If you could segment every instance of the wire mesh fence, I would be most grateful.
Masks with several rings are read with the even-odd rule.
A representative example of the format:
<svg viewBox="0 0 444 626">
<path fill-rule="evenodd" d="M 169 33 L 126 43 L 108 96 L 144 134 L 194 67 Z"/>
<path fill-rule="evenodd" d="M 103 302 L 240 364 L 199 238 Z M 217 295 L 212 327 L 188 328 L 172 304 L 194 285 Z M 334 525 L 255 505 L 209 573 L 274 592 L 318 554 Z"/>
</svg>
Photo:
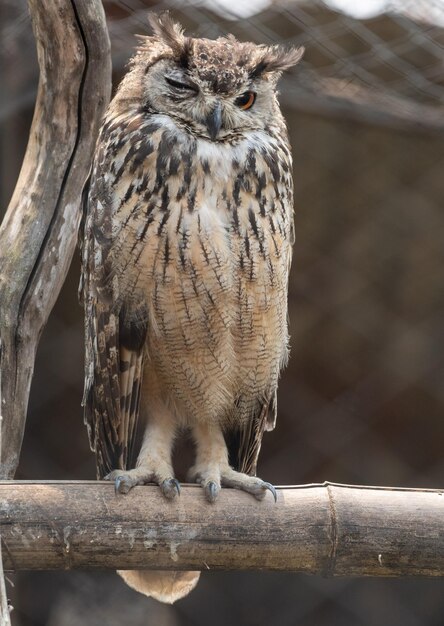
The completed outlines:
<svg viewBox="0 0 444 626">
<path fill-rule="evenodd" d="M 105 4 L 111 37 L 116 85 L 136 44 L 135 33 L 148 34 L 146 10 L 170 9 L 189 33 L 212 38 L 231 31 L 238 39 L 306 46 L 305 61 L 281 81 L 281 96 L 293 146 L 297 235 L 290 289 L 292 357 L 280 384 L 278 429 L 265 437 L 260 460 L 260 475 L 277 484 L 325 481 L 431 487 L 442 487 L 444 426 L 443 413 L 444 226 L 443 197 L 444 3 L 438 0 L 349 2 L 345 0 L 269 2 L 154 2 L 107 0 Z M 173 607 L 160 606 L 130 591 L 112 574 L 21 574 L 12 593 L 16 626 L 114 623 L 182 625 L 195 624 L 371 625 L 378 623 L 408 626 L 441 625 L 444 606 L 442 581 L 324 580 L 296 575 L 206 572 L 193 595 Z M 42 340 L 37 363 L 19 478 L 93 478 L 94 469 L 80 410 L 82 383 L 82 313 L 76 302 L 77 258 Z M 38 76 L 31 28 L 24 0 L 4 0 L 0 8 L 0 60 L 3 87 L 0 91 L 0 189 L 2 209 L 7 204 L 25 148 Z"/>
</svg>

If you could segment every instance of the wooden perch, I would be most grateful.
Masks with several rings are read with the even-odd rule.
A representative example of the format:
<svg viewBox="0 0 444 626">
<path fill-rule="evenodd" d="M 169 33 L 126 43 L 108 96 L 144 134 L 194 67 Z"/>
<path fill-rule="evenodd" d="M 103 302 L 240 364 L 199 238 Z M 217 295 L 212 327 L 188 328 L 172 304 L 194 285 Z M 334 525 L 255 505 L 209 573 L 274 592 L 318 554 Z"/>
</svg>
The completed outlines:
<svg viewBox="0 0 444 626">
<path fill-rule="evenodd" d="M 115 495 L 113 485 L 105 482 L 1 482 L 0 487 L 0 523 L 5 569 L 130 569 L 136 568 L 187 569 L 285 570 L 332 576 L 444 576 L 444 495 L 441 491 L 349 486 L 325 483 L 318 485 L 279 488 L 277 504 L 269 493 L 261 503 L 245 493 L 223 488 L 216 504 L 207 504 L 199 486 L 184 486 L 180 497 L 172 502 L 165 500 L 156 486 L 137 487 L 127 495 Z"/>
<path fill-rule="evenodd" d="M 81 190 L 88 173 L 101 118 L 110 96 L 111 78 L 110 46 L 101 0 L 29 0 L 40 69 L 40 78 L 36 104 L 28 146 L 17 185 L 0 230 L 0 367 L 3 373 L 1 386 L 2 442 L 0 477 L 6 478 L 14 475 L 20 453 L 35 355 L 40 335 L 65 279 L 75 249 L 80 213 Z"/>
</svg>

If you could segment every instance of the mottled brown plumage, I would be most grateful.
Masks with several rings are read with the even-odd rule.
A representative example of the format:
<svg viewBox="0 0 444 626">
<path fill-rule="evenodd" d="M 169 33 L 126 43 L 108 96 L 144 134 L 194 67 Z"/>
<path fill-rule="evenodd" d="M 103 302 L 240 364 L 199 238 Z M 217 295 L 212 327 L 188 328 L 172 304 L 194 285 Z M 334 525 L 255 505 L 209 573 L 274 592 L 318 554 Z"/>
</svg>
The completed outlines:
<svg viewBox="0 0 444 626">
<path fill-rule="evenodd" d="M 85 417 L 100 476 L 115 480 L 117 491 L 126 492 L 136 484 L 157 481 L 166 497 L 173 498 L 179 491 L 171 463 L 171 448 L 179 426 L 190 428 L 196 443 L 196 462 L 189 477 L 201 483 L 208 501 L 214 501 L 222 484 L 243 489 L 260 498 L 273 487 L 254 476 L 263 432 L 275 426 L 277 378 L 288 357 L 287 291 L 293 234 L 291 156 L 286 130 L 276 97 L 276 84 L 281 72 L 297 62 L 303 51 L 241 43 L 230 37 L 213 40 L 185 38 L 181 28 L 165 15 L 151 18 L 154 35 L 144 39 L 107 112 L 98 141 L 85 206 L 82 289 L 85 306 L 86 352 Z M 192 575 L 146 575 L 125 573 L 128 583 L 169 602 L 189 591 L 198 579 Z M 139 412 L 146 431 L 135 469 L 129 468 Z"/>
</svg>

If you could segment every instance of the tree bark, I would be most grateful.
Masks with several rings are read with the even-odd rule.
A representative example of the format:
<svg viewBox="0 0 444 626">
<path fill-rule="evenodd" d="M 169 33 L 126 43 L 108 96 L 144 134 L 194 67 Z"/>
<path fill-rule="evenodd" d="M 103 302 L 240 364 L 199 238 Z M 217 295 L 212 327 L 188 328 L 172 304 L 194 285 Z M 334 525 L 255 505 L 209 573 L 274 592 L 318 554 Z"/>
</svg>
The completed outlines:
<svg viewBox="0 0 444 626">
<path fill-rule="evenodd" d="M 328 484 L 278 488 L 277 504 L 269 493 L 261 503 L 245 493 L 223 488 L 217 503 L 208 505 L 199 486 L 185 486 L 176 501 L 167 501 L 155 486 L 136 487 L 127 495 L 115 495 L 113 485 L 105 482 L 0 482 L 0 533 L 2 537 L 5 569 L 157 569 L 188 570 L 192 569 L 283 570 L 331 576 L 444 576 L 444 497 L 441 491 L 348 486 Z"/>
<path fill-rule="evenodd" d="M 75 248 L 81 212 L 81 190 L 88 174 L 93 150 L 101 119 L 110 96 L 111 78 L 110 46 L 102 4 L 99 0 L 29 0 L 40 68 L 40 78 L 36 104 L 28 146 L 17 185 L 0 230 L 0 367 L 2 371 L 2 442 L 0 478 L 12 478 L 18 463 L 37 346 L 41 333 L 65 279 Z"/>
<path fill-rule="evenodd" d="M 0 536 L 0 626 L 11 626 L 10 615 L 10 608 L 7 596 L 3 565 L 1 538 L 1 533 Z M 2 431 L 1 427 L 2 417 L 1 411 L 2 407 L 1 394 L 1 383 L 2 373 L 0 367 L 0 455 L 1 453 L 1 441 Z"/>
</svg>

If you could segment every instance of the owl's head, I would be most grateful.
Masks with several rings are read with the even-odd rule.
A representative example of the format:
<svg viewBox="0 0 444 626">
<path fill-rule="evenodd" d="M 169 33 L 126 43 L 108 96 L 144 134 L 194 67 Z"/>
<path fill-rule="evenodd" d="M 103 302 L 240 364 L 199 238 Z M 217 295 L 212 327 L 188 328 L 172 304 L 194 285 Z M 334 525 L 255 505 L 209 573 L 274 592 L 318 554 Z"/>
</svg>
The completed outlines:
<svg viewBox="0 0 444 626">
<path fill-rule="evenodd" d="M 279 46 L 266 46 L 240 42 L 231 36 L 213 40 L 192 38 L 184 35 L 182 27 L 165 14 L 159 15 L 150 14 L 149 20 L 153 31 L 152 37 L 145 37 L 133 60 L 127 87 L 131 86 L 132 94 L 131 101 L 135 101 L 135 89 L 142 109 L 166 115 L 193 134 L 212 141 L 222 141 L 234 138 L 250 130 L 261 130 L 280 115 L 276 94 L 276 83 L 282 72 L 297 63 L 303 55 L 303 48 L 285 49 Z"/>
</svg>

